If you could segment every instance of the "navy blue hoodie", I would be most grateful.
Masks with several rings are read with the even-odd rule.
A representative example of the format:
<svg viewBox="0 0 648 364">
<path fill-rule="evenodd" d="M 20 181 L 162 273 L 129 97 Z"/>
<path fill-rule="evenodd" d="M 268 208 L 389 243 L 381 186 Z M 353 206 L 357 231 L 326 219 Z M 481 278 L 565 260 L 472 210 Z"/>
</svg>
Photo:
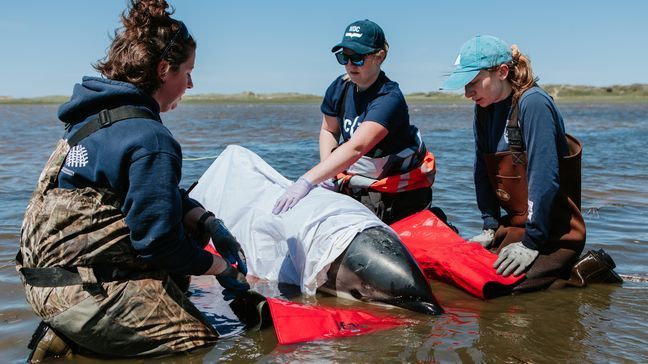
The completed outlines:
<svg viewBox="0 0 648 364">
<path fill-rule="evenodd" d="M 69 152 L 58 179 L 59 187 L 70 189 L 89 187 L 113 189 L 121 198 L 121 208 L 130 231 L 131 242 L 141 259 L 171 273 L 199 275 L 208 270 L 212 261 L 211 254 L 202 249 L 186 235 L 182 222 L 185 213 L 192 208 L 200 205 L 195 201 L 185 196 L 179 186 L 181 178 L 182 156 L 181 148 L 170 132 L 160 121 L 153 119 L 136 118 L 120 121 L 108 127 L 101 129 L 82 140 Z M 130 105 L 146 109 L 159 117 L 159 106 L 155 100 L 132 84 L 100 78 L 84 77 L 81 84 L 76 84 L 70 101 L 60 106 L 58 116 L 61 121 L 73 125 L 64 138 L 69 137 L 101 110 Z"/>
</svg>

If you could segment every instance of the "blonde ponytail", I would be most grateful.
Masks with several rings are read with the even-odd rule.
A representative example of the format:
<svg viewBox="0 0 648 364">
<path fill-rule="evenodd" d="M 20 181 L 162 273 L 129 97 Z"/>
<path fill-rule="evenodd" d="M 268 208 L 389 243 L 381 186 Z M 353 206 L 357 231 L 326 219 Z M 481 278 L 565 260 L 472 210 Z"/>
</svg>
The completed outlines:
<svg viewBox="0 0 648 364">
<path fill-rule="evenodd" d="M 512 57 L 512 61 L 508 63 L 509 67 L 509 74 L 507 79 L 511 84 L 513 91 L 512 103 L 513 109 L 513 114 L 516 118 L 517 112 L 518 102 L 523 93 L 529 89 L 537 85 L 537 80 L 532 71 L 530 59 L 525 55 L 521 53 L 517 45 L 513 44 L 511 47 Z"/>
</svg>

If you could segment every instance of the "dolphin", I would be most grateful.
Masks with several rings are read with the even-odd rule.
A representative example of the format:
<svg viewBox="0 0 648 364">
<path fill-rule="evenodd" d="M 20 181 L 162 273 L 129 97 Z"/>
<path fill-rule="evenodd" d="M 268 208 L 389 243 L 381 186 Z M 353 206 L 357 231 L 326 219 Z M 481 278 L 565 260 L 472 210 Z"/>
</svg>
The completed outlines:
<svg viewBox="0 0 648 364">
<path fill-rule="evenodd" d="M 276 200 L 292 182 L 284 177 L 253 152 L 239 146 L 230 145 L 226 148 L 201 177 L 190 195 L 222 220 L 241 244 L 246 255 L 249 274 L 265 280 L 300 286 L 301 294 L 314 295 L 317 290 L 337 296 L 397 306 L 424 313 L 437 314 L 442 312 L 421 269 L 393 231 L 362 204 L 348 196 L 316 187 L 295 206 L 283 214 L 275 215 L 271 212 Z"/>
<path fill-rule="evenodd" d="M 391 231 L 383 227 L 374 227 L 363 231 L 356 235 L 348 247 L 331 265 L 327 273 L 327 281 L 317 290 L 344 298 L 353 298 L 361 301 L 382 303 L 400 307 L 425 314 L 436 315 L 444 312 L 434 296 L 429 283 L 419 266 L 395 234 Z"/>
</svg>

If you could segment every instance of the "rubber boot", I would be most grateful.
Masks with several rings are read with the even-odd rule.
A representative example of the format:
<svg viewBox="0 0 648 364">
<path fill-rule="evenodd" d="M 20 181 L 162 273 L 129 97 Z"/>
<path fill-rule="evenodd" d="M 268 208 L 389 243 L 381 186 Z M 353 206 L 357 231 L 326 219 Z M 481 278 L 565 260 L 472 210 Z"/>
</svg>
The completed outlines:
<svg viewBox="0 0 648 364">
<path fill-rule="evenodd" d="M 579 286 L 584 286 L 591 283 L 620 283 L 624 280 L 613 270 L 616 266 L 613 260 L 602 248 L 597 251 L 589 251 L 576 262 L 571 271 L 570 277 L 568 281 L 570 285 Z"/>
<path fill-rule="evenodd" d="M 230 303 L 230 307 L 242 323 L 246 324 L 246 330 L 251 331 L 258 331 L 272 325 L 272 319 L 266 298 L 262 295 L 253 291 L 248 291 L 239 295 Z"/>
<path fill-rule="evenodd" d="M 27 347 L 32 350 L 27 360 L 28 363 L 39 363 L 48 358 L 56 358 L 68 355 L 71 351 L 70 346 L 47 324 L 41 321 Z"/>
</svg>

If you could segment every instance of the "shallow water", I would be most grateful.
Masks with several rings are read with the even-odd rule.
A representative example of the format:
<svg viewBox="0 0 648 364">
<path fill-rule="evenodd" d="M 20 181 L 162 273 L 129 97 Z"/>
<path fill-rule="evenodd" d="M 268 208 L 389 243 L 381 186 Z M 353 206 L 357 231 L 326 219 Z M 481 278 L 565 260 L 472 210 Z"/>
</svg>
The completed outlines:
<svg viewBox="0 0 648 364">
<path fill-rule="evenodd" d="M 398 309 L 391 309 L 325 296 L 291 298 L 303 302 L 355 307 L 369 311 L 416 319 L 417 325 L 357 337 L 285 346 L 278 345 L 272 330 L 235 336 L 221 340 L 215 347 L 204 352 L 164 359 L 165 362 L 310 362 L 314 361 L 359 362 L 648 362 L 648 282 L 642 281 L 648 278 L 648 162 L 645 144 L 648 139 L 648 104 L 560 105 L 568 132 L 580 138 L 584 145 L 583 168 L 583 209 L 588 231 L 588 249 L 604 248 L 614 259 L 619 273 L 629 278 L 621 285 L 593 285 L 586 288 L 549 291 L 482 301 L 442 283 L 432 282 L 435 294 L 448 313 L 438 317 L 428 317 Z M 26 358 L 28 341 L 38 321 L 26 302 L 13 262 L 17 247 L 22 216 L 41 169 L 62 131 L 62 124 L 56 120 L 56 106 L 30 105 L 10 106 L 0 105 L 0 199 L 0 345 L 2 362 L 21 362 Z M 318 159 L 317 140 L 321 116 L 318 105 L 183 105 L 163 119 L 180 142 L 185 153 L 183 187 L 197 179 L 227 144 L 239 144 L 257 153 L 288 178 L 295 179 Z M 438 171 L 433 204 L 442 208 L 465 237 L 474 235 L 482 227 L 475 203 L 472 176 L 473 151 L 470 106 L 412 104 L 410 110 L 413 122 L 420 128 L 427 146 L 436 155 Z M 278 292 L 275 287 L 259 283 L 255 287 L 267 293 Z M 76 358 L 81 362 L 95 362 L 89 359 Z"/>
</svg>

